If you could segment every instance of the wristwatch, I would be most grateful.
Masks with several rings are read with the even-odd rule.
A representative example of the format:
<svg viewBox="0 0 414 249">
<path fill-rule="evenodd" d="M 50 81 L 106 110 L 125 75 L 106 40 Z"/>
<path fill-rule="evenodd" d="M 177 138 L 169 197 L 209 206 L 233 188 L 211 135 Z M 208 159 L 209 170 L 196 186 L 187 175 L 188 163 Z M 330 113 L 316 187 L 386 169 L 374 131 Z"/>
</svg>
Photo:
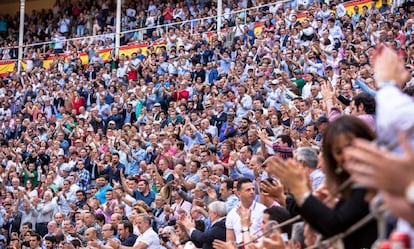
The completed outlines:
<svg viewBox="0 0 414 249">
<path fill-rule="evenodd" d="M 242 232 L 248 232 L 249 231 L 249 227 L 242 227 Z"/>
<path fill-rule="evenodd" d="M 407 187 L 405 191 L 405 195 L 406 199 L 410 204 L 414 204 L 414 180 L 412 181 L 411 181 L 409 185 Z"/>
</svg>

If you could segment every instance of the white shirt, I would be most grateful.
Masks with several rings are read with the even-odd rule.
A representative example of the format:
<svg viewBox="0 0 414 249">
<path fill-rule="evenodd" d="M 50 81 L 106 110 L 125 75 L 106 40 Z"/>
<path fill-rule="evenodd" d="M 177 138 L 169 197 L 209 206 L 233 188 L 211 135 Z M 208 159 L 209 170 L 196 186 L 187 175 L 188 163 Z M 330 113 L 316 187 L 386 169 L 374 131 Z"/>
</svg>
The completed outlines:
<svg viewBox="0 0 414 249">
<path fill-rule="evenodd" d="M 240 118 L 246 116 L 247 112 L 247 111 L 252 109 L 252 99 L 248 94 L 244 94 L 244 95 L 241 99 L 240 104 L 237 105 L 237 109 L 236 113 L 238 118 Z"/>
<path fill-rule="evenodd" d="M 254 201 L 251 207 L 251 222 L 250 231 L 251 235 L 256 236 L 261 235 L 262 231 L 261 229 L 263 217 L 263 211 L 267 208 L 262 204 Z M 240 206 L 240 203 L 231 210 L 227 216 L 226 223 L 226 229 L 233 230 L 235 235 L 236 243 L 240 243 L 243 241 L 242 236 L 242 229 L 241 220 L 237 210 Z"/>
<path fill-rule="evenodd" d="M 151 228 L 149 228 L 142 234 L 138 237 L 134 245 L 135 248 L 140 242 L 142 242 L 148 246 L 147 249 L 157 249 L 161 248 L 160 241 L 160 240 L 157 233 Z"/>
<path fill-rule="evenodd" d="M 312 190 L 315 191 L 316 191 L 319 186 L 323 181 L 325 179 L 325 175 L 322 171 L 321 169 L 317 169 L 310 173 L 309 178 L 311 179 L 312 185 Z"/>
<path fill-rule="evenodd" d="M 384 142 L 387 144 L 391 144 L 397 141 L 398 137 L 396 135 L 400 132 L 407 131 L 414 126 L 414 102 L 412 98 L 402 92 L 396 86 L 390 85 L 385 85 L 377 92 L 376 103 L 377 101 L 376 115 L 378 138 L 379 142 Z M 399 148 L 392 150 L 397 153 L 401 152 L 401 146 L 397 146 Z M 410 140 L 410 144 L 413 145 L 414 141 Z"/>
</svg>

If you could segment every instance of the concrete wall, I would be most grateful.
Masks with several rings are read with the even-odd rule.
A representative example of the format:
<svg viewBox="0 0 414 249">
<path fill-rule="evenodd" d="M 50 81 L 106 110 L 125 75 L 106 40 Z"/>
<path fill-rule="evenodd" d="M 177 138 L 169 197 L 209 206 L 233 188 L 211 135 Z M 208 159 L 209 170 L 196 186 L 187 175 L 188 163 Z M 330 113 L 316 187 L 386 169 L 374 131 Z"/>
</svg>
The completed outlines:
<svg viewBox="0 0 414 249">
<path fill-rule="evenodd" d="M 54 0 L 26 0 L 26 7 L 25 12 L 27 13 L 31 13 L 31 11 L 35 9 L 36 10 L 47 9 L 52 8 L 55 2 Z M 0 14 L 8 14 L 15 15 L 20 9 L 20 1 L 18 0 L 0 0 Z"/>
</svg>

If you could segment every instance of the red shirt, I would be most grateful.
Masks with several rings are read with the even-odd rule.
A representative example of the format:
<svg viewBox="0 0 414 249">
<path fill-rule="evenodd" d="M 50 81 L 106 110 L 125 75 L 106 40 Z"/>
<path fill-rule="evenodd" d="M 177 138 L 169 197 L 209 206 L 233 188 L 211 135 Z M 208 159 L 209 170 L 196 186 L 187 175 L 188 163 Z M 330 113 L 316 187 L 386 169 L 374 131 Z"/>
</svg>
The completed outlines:
<svg viewBox="0 0 414 249">
<path fill-rule="evenodd" d="M 72 105 L 72 108 L 76 110 L 76 113 L 77 115 L 80 114 L 79 111 L 80 107 L 84 106 L 85 104 L 85 102 L 83 98 L 84 97 L 80 97 L 76 100 L 75 96 L 74 99 L 73 97 L 71 101 Z"/>
</svg>

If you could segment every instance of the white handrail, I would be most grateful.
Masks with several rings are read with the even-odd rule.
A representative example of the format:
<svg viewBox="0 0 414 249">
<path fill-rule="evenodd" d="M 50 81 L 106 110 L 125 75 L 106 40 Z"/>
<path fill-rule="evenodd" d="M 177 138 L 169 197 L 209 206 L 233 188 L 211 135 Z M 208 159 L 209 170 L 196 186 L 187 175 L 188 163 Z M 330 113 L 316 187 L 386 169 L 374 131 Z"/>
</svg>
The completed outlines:
<svg viewBox="0 0 414 249">
<path fill-rule="evenodd" d="M 186 20 L 180 22 L 176 22 L 167 24 L 159 25 L 151 27 L 147 27 L 119 32 L 124 35 L 129 33 L 138 32 L 142 32 L 151 29 L 167 28 L 173 26 L 184 25 L 188 23 L 201 21 L 206 20 L 213 18 L 217 18 L 219 16 L 217 15 L 213 16 Z M 237 14 L 257 9 L 264 7 L 271 6 L 291 1 L 292 0 L 282 0 L 274 2 L 260 5 L 236 11 L 233 11 L 230 13 L 233 18 Z M 116 33 L 107 33 L 109 34 L 104 34 L 92 36 L 86 36 L 82 37 L 65 39 L 62 43 L 68 44 L 66 43 L 79 40 L 90 39 L 95 39 L 103 37 L 114 36 L 115 38 Z M 31 48 L 29 47 L 48 45 L 54 43 L 52 40 L 47 42 L 42 42 L 36 43 L 26 44 L 21 47 L 25 48 Z M 12 47 L 8 47 L 8 49 L 19 48 L 19 46 L 14 46 Z M 3 60 L 6 61 L 17 61 L 15 60 Z"/>
</svg>

